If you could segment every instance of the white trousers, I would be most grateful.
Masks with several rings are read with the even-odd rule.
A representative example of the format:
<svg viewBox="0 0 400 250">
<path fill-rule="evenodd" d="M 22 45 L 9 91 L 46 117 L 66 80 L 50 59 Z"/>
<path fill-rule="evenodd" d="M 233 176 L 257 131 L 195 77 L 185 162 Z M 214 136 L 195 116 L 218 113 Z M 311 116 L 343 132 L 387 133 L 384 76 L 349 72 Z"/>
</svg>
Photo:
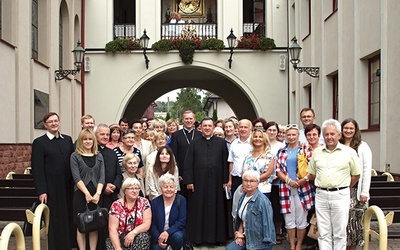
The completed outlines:
<svg viewBox="0 0 400 250">
<path fill-rule="evenodd" d="M 346 229 L 348 221 L 350 201 L 350 189 L 348 188 L 336 191 L 327 191 L 317 188 L 315 202 L 316 200 L 316 211 L 318 230 L 320 236 L 318 240 L 320 250 L 346 250 Z"/>
</svg>

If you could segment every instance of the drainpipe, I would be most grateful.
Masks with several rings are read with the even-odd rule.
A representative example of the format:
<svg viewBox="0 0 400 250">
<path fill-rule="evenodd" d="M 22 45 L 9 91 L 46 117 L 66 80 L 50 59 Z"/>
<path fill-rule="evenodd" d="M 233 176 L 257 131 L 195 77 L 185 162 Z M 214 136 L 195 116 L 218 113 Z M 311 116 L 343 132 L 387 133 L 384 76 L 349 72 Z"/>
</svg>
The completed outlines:
<svg viewBox="0 0 400 250">
<path fill-rule="evenodd" d="M 290 34 L 289 29 L 290 28 L 289 21 L 289 8 L 290 10 L 289 4 L 290 4 L 289 0 L 287 0 L 287 53 L 288 65 L 287 84 L 287 106 L 288 104 L 287 110 L 288 114 L 287 121 L 288 125 L 290 122 L 290 84 L 290 57 L 288 47 L 289 49 L 289 43 L 290 39 L 289 34 Z"/>
<path fill-rule="evenodd" d="M 85 63 L 84 61 L 81 70 L 81 114 L 82 112 L 81 116 L 85 115 L 85 76 L 84 63 Z M 83 48 L 85 48 L 85 0 L 81 0 L 81 43 Z"/>
</svg>

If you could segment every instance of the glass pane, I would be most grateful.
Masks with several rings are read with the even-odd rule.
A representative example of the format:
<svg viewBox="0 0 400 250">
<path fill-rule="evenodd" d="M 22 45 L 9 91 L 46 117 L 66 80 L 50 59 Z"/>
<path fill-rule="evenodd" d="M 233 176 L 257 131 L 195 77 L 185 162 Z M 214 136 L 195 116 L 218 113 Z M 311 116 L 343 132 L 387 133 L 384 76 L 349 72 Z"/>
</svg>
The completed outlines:
<svg viewBox="0 0 400 250">
<path fill-rule="evenodd" d="M 380 108 L 379 103 L 374 103 L 376 104 L 371 104 L 371 111 L 370 124 L 373 125 L 375 124 L 379 124 L 380 113 L 379 108 Z"/>
<path fill-rule="evenodd" d="M 371 84 L 371 101 L 372 103 L 379 102 L 380 100 L 380 86 L 379 82 L 376 82 Z"/>
</svg>

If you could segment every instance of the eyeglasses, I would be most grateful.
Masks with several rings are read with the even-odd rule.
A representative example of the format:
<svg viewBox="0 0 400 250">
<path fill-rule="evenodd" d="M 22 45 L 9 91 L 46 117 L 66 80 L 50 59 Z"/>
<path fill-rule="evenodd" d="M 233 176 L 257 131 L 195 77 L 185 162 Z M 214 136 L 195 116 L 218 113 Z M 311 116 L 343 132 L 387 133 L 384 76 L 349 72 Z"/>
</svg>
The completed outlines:
<svg viewBox="0 0 400 250">
<path fill-rule="evenodd" d="M 258 183 L 258 180 L 251 180 L 243 179 L 242 181 L 245 183 Z"/>
<path fill-rule="evenodd" d="M 286 129 L 293 129 L 291 128 L 295 129 L 298 129 L 298 125 L 296 124 L 288 124 L 287 126 L 286 124 Z"/>
<path fill-rule="evenodd" d="M 131 190 L 135 191 L 139 191 L 140 189 L 141 188 L 133 187 L 128 187 L 130 188 L 126 188 L 126 190 L 133 191 Z"/>
</svg>

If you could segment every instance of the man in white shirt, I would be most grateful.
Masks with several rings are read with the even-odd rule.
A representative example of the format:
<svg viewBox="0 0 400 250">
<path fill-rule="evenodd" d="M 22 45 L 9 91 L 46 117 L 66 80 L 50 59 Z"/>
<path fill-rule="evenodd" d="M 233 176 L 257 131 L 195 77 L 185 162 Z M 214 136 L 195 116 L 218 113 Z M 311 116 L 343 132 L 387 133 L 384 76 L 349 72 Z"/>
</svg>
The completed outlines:
<svg viewBox="0 0 400 250">
<path fill-rule="evenodd" d="M 242 184 L 242 179 L 241 177 L 243 168 L 243 164 L 245 157 L 251 152 L 252 148 L 250 141 L 250 136 L 252 129 L 252 124 L 250 120 L 246 119 L 240 120 L 238 125 L 239 137 L 233 141 L 230 147 L 228 159 L 229 165 L 229 181 L 227 185 L 231 188 L 231 191 L 233 194 L 240 184 Z"/>
</svg>

